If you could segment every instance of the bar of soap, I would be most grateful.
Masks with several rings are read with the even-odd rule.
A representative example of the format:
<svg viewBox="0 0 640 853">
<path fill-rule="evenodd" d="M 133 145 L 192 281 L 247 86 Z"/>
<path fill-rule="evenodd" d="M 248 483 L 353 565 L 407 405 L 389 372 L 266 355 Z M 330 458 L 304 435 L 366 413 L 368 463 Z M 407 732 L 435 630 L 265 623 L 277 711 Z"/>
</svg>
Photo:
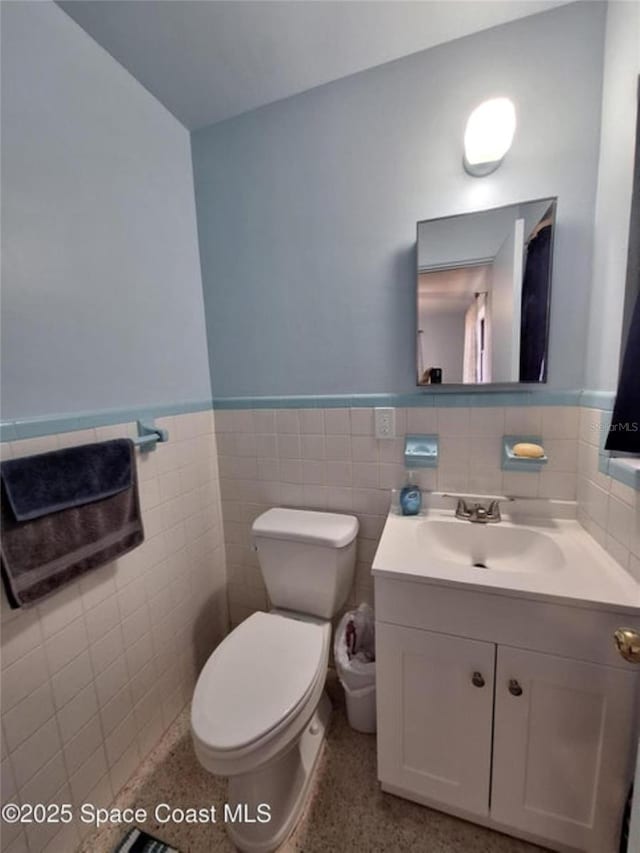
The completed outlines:
<svg viewBox="0 0 640 853">
<path fill-rule="evenodd" d="M 544 449 L 540 445 L 532 443 L 523 442 L 513 445 L 513 453 L 515 456 L 527 458 L 540 458 L 544 456 Z"/>
</svg>

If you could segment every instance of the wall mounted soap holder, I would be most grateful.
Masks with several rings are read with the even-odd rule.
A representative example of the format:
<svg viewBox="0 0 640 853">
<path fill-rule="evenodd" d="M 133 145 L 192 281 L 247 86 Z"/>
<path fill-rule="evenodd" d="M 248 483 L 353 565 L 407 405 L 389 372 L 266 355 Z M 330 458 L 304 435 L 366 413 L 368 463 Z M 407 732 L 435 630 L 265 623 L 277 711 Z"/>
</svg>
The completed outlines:
<svg viewBox="0 0 640 853">
<path fill-rule="evenodd" d="M 439 436 L 436 434 L 428 435 L 407 435 L 405 439 L 404 462 L 406 468 L 436 468 L 438 465 L 439 443 Z"/>
<path fill-rule="evenodd" d="M 529 443 L 543 446 L 542 437 L 538 436 L 524 435 L 507 435 L 503 437 L 502 456 L 502 470 L 535 472 L 541 470 L 548 461 L 548 457 L 545 455 L 541 457 L 526 457 L 514 455 L 513 447 L 520 443 Z"/>
</svg>

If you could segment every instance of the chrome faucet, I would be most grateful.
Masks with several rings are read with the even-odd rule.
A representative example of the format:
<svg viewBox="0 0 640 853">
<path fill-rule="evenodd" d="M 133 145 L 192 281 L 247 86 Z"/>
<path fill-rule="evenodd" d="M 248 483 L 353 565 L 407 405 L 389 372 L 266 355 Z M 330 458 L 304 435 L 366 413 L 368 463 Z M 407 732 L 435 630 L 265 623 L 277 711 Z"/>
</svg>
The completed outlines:
<svg viewBox="0 0 640 853">
<path fill-rule="evenodd" d="M 491 500 L 487 505 L 477 502 L 469 503 L 463 498 L 458 498 L 455 516 L 460 519 L 469 521 L 473 523 L 497 523 L 501 521 L 500 509 L 498 500 Z"/>
<path fill-rule="evenodd" d="M 501 521 L 500 502 L 504 500 L 510 501 L 514 498 L 504 497 L 495 497 L 487 498 L 488 504 L 474 500 L 468 500 L 473 496 L 449 495 L 445 494 L 444 497 L 452 497 L 457 499 L 457 504 L 455 514 L 456 518 L 482 524 L 491 523 L 497 523 Z"/>
</svg>

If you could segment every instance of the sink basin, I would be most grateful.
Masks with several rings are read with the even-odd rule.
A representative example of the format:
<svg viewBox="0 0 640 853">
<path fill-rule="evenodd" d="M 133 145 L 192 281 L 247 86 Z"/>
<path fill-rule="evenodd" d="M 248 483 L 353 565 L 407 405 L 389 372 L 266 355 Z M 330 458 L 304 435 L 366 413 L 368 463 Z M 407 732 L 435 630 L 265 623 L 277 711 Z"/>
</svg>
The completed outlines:
<svg viewBox="0 0 640 853">
<path fill-rule="evenodd" d="M 435 519 L 421 521 L 417 526 L 416 532 L 419 546 L 424 552 L 424 556 L 440 562 L 454 563 L 459 566 L 475 567 L 479 570 L 546 573 L 558 571 L 566 564 L 563 553 L 550 536 L 530 529 L 498 524 L 483 524 L 460 521 L 448 521 Z"/>
<path fill-rule="evenodd" d="M 391 512 L 388 516 L 372 565 L 372 573 L 381 590 L 389 579 L 471 589 L 522 598 L 529 598 L 587 607 L 602 606 L 625 613 L 640 613 L 640 584 L 594 541 L 575 519 L 551 519 L 547 516 L 507 518 L 497 524 L 478 524 L 454 518 L 452 509 L 428 508 L 427 515 L 403 516 Z M 385 621 L 384 610 L 379 618 Z"/>
</svg>

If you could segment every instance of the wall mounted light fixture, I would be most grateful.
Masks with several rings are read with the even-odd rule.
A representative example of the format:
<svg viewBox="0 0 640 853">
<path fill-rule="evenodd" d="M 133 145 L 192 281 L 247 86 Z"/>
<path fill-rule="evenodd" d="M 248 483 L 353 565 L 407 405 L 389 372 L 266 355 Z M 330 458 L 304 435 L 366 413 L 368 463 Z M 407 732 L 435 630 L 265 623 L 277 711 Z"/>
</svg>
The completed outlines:
<svg viewBox="0 0 640 853">
<path fill-rule="evenodd" d="M 504 96 L 485 101 L 475 108 L 469 117 L 465 131 L 463 165 L 468 174 L 477 177 L 487 176 L 498 168 L 512 144 L 516 126 L 516 114 L 513 102 Z"/>
</svg>

